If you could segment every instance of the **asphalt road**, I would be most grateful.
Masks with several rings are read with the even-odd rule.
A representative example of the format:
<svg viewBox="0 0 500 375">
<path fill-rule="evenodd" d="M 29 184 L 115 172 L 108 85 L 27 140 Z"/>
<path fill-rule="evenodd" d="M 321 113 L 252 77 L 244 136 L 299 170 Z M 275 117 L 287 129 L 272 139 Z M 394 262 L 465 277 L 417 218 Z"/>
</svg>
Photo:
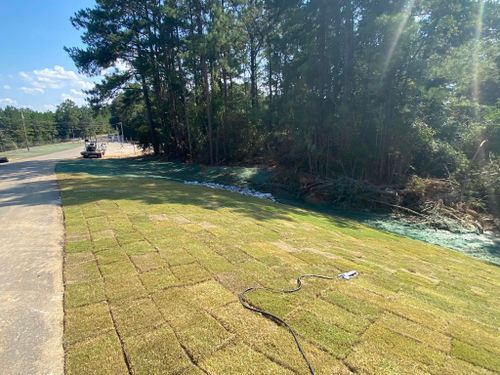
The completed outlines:
<svg viewBox="0 0 500 375">
<path fill-rule="evenodd" d="M 58 375 L 64 373 L 64 359 L 62 343 L 63 327 L 63 297 L 62 264 L 64 230 L 60 199 L 54 167 L 58 160 L 77 157 L 81 149 L 81 145 L 76 149 L 0 165 L 0 374 L 9 375 L 53 374 Z"/>
</svg>

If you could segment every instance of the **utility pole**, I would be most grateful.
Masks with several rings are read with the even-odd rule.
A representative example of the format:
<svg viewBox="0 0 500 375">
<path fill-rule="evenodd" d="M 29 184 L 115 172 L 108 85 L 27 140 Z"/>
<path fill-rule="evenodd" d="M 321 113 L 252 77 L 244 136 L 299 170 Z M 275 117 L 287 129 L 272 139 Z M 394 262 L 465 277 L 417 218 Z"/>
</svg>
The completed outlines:
<svg viewBox="0 0 500 375">
<path fill-rule="evenodd" d="M 116 128 L 119 133 L 120 137 L 121 148 L 123 148 L 124 135 L 123 132 L 123 123 L 121 122 L 117 122 L 116 124 Z"/>
<path fill-rule="evenodd" d="M 4 132 L 3 130 L 0 130 L 0 151 L 3 152 L 5 151 L 3 136 Z"/>
<path fill-rule="evenodd" d="M 123 130 L 123 123 L 121 122 L 119 122 L 121 129 L 121 144 L 123 148 L 124 135 Z"/>
<path fill-rule="evenodd" d="M 30 151 L 28 143 L 27 133 L 26 128 L 24 116 L 21 108 L 21 114 L 23 126 L 25 141 L 25 145 L 28 152 Z"/>
</svg>

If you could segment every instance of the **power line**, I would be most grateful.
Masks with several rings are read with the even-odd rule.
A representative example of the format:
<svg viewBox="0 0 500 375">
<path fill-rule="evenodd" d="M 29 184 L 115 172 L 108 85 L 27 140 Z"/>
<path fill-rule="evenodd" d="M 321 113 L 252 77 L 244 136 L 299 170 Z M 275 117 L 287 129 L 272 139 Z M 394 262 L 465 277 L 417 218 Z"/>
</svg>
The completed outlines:
<svg viewBox="0 0 500 375">
<path fill-rule="evenodd" d="M 26 147 L 28 152 L 30 151 L 28 143 L 27 133 L 26 128 L 25 122 L 24 115 L 21 108 L 21 115 L 23 127 L 25 140 Z"/>
</svg>

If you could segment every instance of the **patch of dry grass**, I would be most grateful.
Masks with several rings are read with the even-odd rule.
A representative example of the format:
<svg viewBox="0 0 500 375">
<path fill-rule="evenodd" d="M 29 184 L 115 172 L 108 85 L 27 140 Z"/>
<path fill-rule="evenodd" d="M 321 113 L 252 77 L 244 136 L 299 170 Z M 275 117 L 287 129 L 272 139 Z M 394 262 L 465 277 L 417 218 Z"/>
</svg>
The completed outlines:
<svg viewBox="0 0 500 375">
<path fill-rule="evenodd" d="M 297 276 L 306 273 L 335 274 L 352 269 L 361 271 L 360 277 L 349 282 L 306 280 L 303 290 L 297 294 L 277 295 L 261 291 L 248 295 L 251 303 L 284 318 L 298 333 L 308 356 L 319 374 L 349 374 L 353 371 L 368 374 L 490 374 L 500 372 L 500 337 L 498 307 L 500 296 L 500 268 L 445 249 L 379 232 L 348 220 L 327 216 L 280 204 L 163 180 L 108 178 L 61 174 L 60 179 L 66 221 L 65 284 L 65 331 L 66 373 L 71 374 L 307 374 L 307 369 L 290 335 L 280 326 L 243 308 L 238 301 L 238 293 L 250 286 L 293 287 Z"/>
</svg>

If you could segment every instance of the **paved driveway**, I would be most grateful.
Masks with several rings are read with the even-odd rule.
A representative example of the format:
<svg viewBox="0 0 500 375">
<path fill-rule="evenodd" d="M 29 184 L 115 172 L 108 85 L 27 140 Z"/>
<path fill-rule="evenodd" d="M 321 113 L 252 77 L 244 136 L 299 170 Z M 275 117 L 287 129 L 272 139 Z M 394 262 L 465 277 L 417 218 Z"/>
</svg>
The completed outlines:
<svg viewBox="0 0 500 375">
<path fill-rule="evenodd" d="M 76 149 L 8 164 L 0 164 L 0 375 L 63 374 L 64 366 L 62 342 L 63 326 L 63 293 L 62 270 L 63 233 L 63 219 L 54 167 L 57 160 L 76 157 L 80 151 L 80 147 Z"/>
</svg>

